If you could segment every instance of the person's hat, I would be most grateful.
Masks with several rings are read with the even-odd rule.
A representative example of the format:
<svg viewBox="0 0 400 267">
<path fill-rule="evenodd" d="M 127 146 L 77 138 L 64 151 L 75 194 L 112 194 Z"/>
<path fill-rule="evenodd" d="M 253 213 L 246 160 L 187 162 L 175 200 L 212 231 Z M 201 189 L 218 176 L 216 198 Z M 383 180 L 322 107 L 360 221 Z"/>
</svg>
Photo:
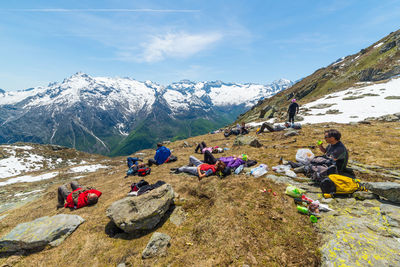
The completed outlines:
<svg viewBox="0 0 400 267">
<path fill-rule="evenodd" d="M 247 154 L 242 154 L 242 159 L 245 161 L 247 161 L 248 157 Z"/>
<path fill-rule="evenodd" d="M 296 102 L 296 99 L 292 99 L 292 102 Z"/>
</svg>

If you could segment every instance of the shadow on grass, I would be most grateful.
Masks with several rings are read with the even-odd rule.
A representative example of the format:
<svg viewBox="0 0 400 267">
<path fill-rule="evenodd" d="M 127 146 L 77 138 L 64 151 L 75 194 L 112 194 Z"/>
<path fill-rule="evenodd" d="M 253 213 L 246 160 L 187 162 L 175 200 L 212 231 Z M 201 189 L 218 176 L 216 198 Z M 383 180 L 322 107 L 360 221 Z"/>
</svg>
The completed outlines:
<svg viewBox="0 0 400 267">
<path fill-rule="evenodd" d="M 127 240 L 137 239 L 156 231 L 158 228 L 162 227 L 165 222 L 167 221 L 174 210 L 176 206 L 173 203 L 161 219 L 159 223 L 152 229 L 148 230 L 138 230 L 132 233 L 127 233 L 125 232 L 121 229 L 111 220 L 110 221 L 105 227 L 105 232 L 109 237 Z"/>
</svg>

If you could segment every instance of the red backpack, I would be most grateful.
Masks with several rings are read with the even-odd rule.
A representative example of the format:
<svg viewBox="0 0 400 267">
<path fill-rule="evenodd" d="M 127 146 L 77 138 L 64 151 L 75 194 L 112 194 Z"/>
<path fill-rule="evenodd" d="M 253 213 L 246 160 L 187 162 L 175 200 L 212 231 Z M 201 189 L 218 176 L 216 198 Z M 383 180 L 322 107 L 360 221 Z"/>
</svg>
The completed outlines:
<svg viewBox="0 0 400 267">
<path fill-rule="evenodd" d="M 145 176 L 150 174 L 151 172 L 151 168 L 149 167 L 144 167 L 146 168 L 142 168 L 138 169 L 137 174 L 139 176 Z"/>
</svg>

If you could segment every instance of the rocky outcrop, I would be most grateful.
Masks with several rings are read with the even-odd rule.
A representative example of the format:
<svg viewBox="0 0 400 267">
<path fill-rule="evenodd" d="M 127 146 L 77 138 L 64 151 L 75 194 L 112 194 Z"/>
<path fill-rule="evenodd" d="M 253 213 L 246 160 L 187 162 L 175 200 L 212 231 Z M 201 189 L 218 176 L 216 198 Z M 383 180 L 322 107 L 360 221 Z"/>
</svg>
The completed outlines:
<svg viewBox="0 0 400 267">
<path fill-rule="evenodd" d="M 236 137 L 233 144 L 234 146 L 249 145 L 253 147 L 257 147 L 257 148 L 262 146 L 262 145 L 258 140 L 257 138 L 250 136 L 244 136 L 240 135 Z"/>
<path fill-rule="evenodd" d="M 165 184 L 140 196 L 136 196 L 126 197 L 113 203 L 106 211 L 107 216 L 114 222 L 117 227 L 128 233 L 132 233 L 138 230 L 151 230 L 159 223 L 172 204 L 174 197 L 174 192 L 170 184 Z"/>
<path fill-rule="evenodd" d="M 381 54 L 386 52 L 390 50 L 396 46 L 396 41 L 391 41 L 393 42 L 390 42 L 385 45 L 381 48 L 379 52 L 381 53 Z"/>
<path fill-rule="evenodd" d="M 53 246 L 57 246 L 77 228 L 80 224 L 84 222 L 84 219 L 76 215 L 59 214 L 51 217 L 42 217 L 30 222 L 22 223 L 17 226 L 7 234 L 0 239 L 0 252 L 7 253 L 17 252 L 34 251 L 43 249 L 48 245 Z"/>
<path fill-rule="evenodd" d="M 396 203 L 400 203 L 400 185 L 399 183 L 389 182 L 367 182 L 369 183 L 365 183 L 366 188 L 371 192 L 375 194 L 385 198 L 391 201 Z"/>
<path fill-rule="evenodd" d="M 148 243 L 142 253 L 142 257 L 143 259 L 150 258 L 158 256 L 165 256 L 168 247 L 170 243 L 171 238 L 169 235 L 157 232 L 155 232 L 150 239 Z"/>
</svg>

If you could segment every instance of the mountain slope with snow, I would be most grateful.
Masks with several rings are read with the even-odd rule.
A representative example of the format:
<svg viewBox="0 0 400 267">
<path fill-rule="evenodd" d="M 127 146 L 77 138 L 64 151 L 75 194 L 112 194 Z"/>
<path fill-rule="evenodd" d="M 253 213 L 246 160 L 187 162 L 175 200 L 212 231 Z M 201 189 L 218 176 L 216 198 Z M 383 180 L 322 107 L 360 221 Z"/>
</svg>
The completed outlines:
<svg viewBox="0 0 400 267">
<path fill-rule="evenodd" d="M 115 148 L 132 133 L 140 136 L 144 135 L 147 139 L 142 142 L 136 138 L 134 144 L 130 144 L 128 153 L 151 146 L 156 141 L 177 137 L 181 138 L 203 133 L 231 122 L 235 117 L 260 100 L 269 97 L 281 90 L 288 88 L 293 82 L 283 79 L 267 85 L 224 83 L 220 81 L 212 82 L 195 82 L 184 80 L 165 87 L 148 81 L 142 82 L 127 78 L 92 77 L 83 73 L 77 73 L 59 83 L 52 83 L 45 87 L 39 87 L 13 92 L 0 91 L 0 143 L 29 142 L 58 144 L 89 152 L 107 154 L 111 153 L 118 154 Z M 149 122 L 156 124 L 157 128 L 147 127 Z M 156 132 L 157 134 L 146 133 L 146 131 Z"/>
<path fill-rule="evenodd" d="M 287 120 L 287 110 L 291 99 L 295 98 L 301 106 L 319 99 L 323 99 L 325 96 L 351 88 L 359 87 L 360 83 L 371 82 L 383 82 L 400 76 L 400 30 L 391 33 L 368 47 L 362 49 L 357 53 L 343 57 L 325 67 L 319 69 L 310 75 L 299 81 L 292 86 L 287 90 L 280 92 L 269 98 L 261 102 L 256 106 L 238 118 L 238 121 L 244 121 L 248 122 L 270 118 L 274 118 L 280 121 Z M 356 101 L 338 100 L 343 108 L 346 106 L 362 111 L 367 110 L 374 113 L 376 109 L 371 109 L 363 106 L 355 107 Z M 393 100 L 387 102 L 391 114 L 396 113 L 397 109 L 393 106 L 398 104 Z M 365 96 L 364 100 L 359 103 L 366 101 L 366 105 L 372 106 L 368 101 L 379 100 L 373 96 Z M 315 122 L 320 121 L 323 116 L 313 118 Z M 330 113 L 324 117 L 331 117 Z M 376 95 L 384 92 L 375 92 Z M 336 109 L 333 105 L 331 109 Z M 354 114 L 350 116 L 359 116 Z M 328 100 L 324 102 L 332 102 Z M 336 116 L 337 119 L 341 116 Z"/>
</svg>

